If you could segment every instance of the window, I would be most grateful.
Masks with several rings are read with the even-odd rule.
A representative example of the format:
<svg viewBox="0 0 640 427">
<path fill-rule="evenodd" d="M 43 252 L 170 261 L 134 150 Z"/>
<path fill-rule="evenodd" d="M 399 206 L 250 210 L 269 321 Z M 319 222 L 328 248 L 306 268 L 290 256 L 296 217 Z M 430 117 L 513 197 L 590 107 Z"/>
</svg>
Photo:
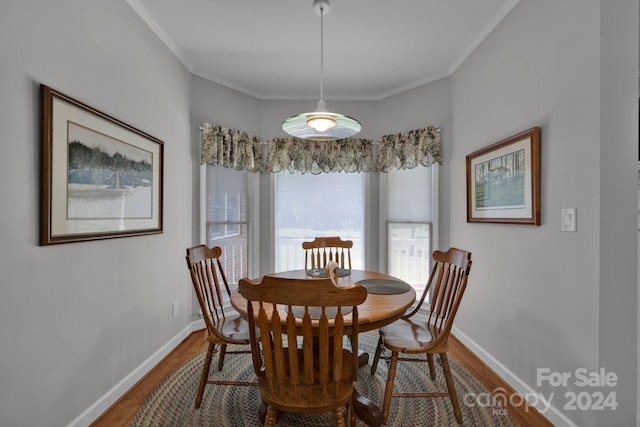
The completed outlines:
<svg viewBox="0 0 640 427">
<path fill-rule="evenodd" d="M 403 279 L 414 286 L 419 293 L 424 288 L 431 268 L 431 255 L 433 248 L 437 248 L 437 207 L 437 166 L 392 171 L 388 173 L 323 173 L 318 175 L 282 172 L 267 175 L 208 165 L 202 168 L 202 187 L 207 191 L 202 195 L 203 241 L 209 246 L 222 246 L 224 266 L 229 283 L 235 286 L 241 277 L 255 277 L 272 272 L 304 268 L 304 256 L 301 246 L 302 242 L 320 236 L 338 236 L 355 242 L 351 251 L 353 268 L 381 271 Z"/>
<path fill-rule="evenodd" d="M 388 236 L 388 270 L 390 275 L 401 278 L 412 285 L 417 290 L 423 290 L 430 274 L 431 256 L 431 223 L 411 222 L 403 223 L 393 222 L 389 222 L 387 230 Z"/>
<path fill-rule="evenodd" d="M 212 208 L 213 212 L 212 217 L 213 219 L 210 233 L 213 240 L 237 236 L 240 234 L 240 225 L 238 222 L 240 218 L 241 208 L 241 202 L 240 195 L 236 193 L 232 194 L 222 192 L 213 194 Z"/>
<path fill-rule="evenodd" d="M 345 240 L 352 240 L 354 245 L 351 251 L 353 269 L 364 269 L 365 223 L 364 215 L 365 191 L 364 173 L 325 173 L 317 175 L 307 174 L 292 174 L 283 172 L 275 175 L 275 239 L 276 257 L 275 261 L 276 271 L 284 271 L 304 268 L 304 257 L 301 245 L 303 241 L 311 240 L 318 236 L 339 236 Z"/>
<path fill-rule="evenodd" d="M 433 244 L 434 204 L 434 166 L 429 167 L 417 167 L 413 169 L 392 171 L 387 174 L 386 189 L 387 235 L 387 274 L 403 279 L 419 292 L 423 290 L 429 277 L 431 266 L 431 256 Z"/>
<path fill-rule="evenodd" d="M 235 285 L 243 277 L 248 276 L 248 226 L 247 203 L 247 172 L 216 166 L 206 165 L 206 245 L 211 246 L 222 246 L 222 256 L 221 260 L 228 282 Z"/>
</svg>

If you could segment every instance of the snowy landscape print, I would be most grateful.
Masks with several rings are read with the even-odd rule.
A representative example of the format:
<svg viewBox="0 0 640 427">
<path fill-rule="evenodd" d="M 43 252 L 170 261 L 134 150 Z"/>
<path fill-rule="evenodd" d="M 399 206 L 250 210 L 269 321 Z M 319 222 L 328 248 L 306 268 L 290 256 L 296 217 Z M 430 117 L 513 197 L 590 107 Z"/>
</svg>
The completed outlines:
<svg viewBox="0 0 640 427">
<path fill-rule="evenodd" d="M 69 121 L 68 126 L 68 171 L 67 194 L 67 219 L 144 219 L 152 217 L 153 160 L 153 153 L 116 139 Z"/>
</svg>

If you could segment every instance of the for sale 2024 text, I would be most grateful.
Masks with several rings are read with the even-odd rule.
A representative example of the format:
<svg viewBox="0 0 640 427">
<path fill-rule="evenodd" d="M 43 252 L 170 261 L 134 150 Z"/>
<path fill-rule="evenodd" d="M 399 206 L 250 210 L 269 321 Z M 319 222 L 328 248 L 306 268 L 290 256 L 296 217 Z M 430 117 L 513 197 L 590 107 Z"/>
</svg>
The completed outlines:
<svg viewBox="0 0 640 427">
<path fill-rule="evenodd" d="M 570 385 L 585 389 L 578 391 L 568 391 L 564 393 L 565 401 L 564 410 L 615 410 L 618 405 L 615 391 L 605 390 L 616 386 L 619 378 L 615 372 L 608 372 L 603 367 L 596 371 L 591 371 L 585 368 L 579 368 L 574 371 L 552 371 L 548 368 L 537 368 L 537 386 L 539 387 L 546 383 L 553 387 L 566 387 Z"/>
</svg>

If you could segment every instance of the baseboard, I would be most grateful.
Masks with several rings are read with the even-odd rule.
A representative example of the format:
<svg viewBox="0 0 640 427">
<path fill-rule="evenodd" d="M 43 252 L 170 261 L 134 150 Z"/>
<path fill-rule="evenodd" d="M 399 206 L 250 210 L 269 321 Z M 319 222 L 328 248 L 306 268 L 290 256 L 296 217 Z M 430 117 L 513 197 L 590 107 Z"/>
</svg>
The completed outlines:
<svg viewBox="0 0 640 427">
<path fill-rule="evenodd" d="M 205 327 L 203 320 L 197 320 L 188 325 L 166 343 L 152 355 L 130 373 L 71 422 L 66 427 L 83 427 L 88 426 L 93 422 L 116 402 L 122 396 L 139 381 L 190 334 Z"/>
<path fill-rule="evenodd" d="M 517 392 L 522 396 L 534 396 L 539 393 L 531 387 L 520 378 L 508 369 L 483 348 L 456 327 L 454 326 L 452 330 L 453 335 L 468 348 Z M 535 402 L 530 402 L 547 420 L 557 427 L 579 427 L 555 407 L 551 404 L 546 410 L 541 405 L 540 401 L 536 407 Z"/>
</svg>

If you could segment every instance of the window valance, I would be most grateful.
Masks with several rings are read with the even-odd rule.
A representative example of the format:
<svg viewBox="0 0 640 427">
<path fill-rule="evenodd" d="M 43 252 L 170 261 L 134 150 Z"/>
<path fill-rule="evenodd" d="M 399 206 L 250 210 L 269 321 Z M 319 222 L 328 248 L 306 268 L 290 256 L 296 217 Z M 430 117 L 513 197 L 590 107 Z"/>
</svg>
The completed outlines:
<svg viewBox="0 0 640 427">
<path fill-rule="evenodd" d="M 201 126 L 201 164 L 218 165 L 239 170 L 243 170 L 253 172 L 260 172 L 263 168 L 263 158 L 260 140 L 254 136 L 242 131 L 238 131 L 207 123 Z"/>
<path fill-rule="evenodd" d="M 294 138 L 283 139 L 274 137 L 269 143 L 269 152 L 267 166 L 267 172 L 277 172 L 284 171 L 315 174 L 335 172 L 367 172 L 372 170 L 374 165 L 373 156 L 372 141 L 362 139 L 352 138 L 330 141 L 317 141 Z"/>
<path fill-rule="evenodd" d="M 337 172 L 388 172 L 395 169 L 412 169 L 419 165 L 429 166 L 435 163 L 442 163 L 439 126 L 432 126 L 407 132 L 383 136 L 378 143 L 377 161 L 374 161 L 374 144 L 371 140 L 352 138 L 330 141 L 317 141 L 294 138 L 274 138 L 268 142 L 269 147 L 267 161 L 263 161 L 261 142 L 257 137 L 243 132 L 205 123 L 201 128 L 201 164 L 220 165 L 225 167 L 253 172 L 270 172 L 275 173 L 284 171 L 315 174 Z"/>
<path fill-rule="evenodd" d="M 440 137 L 440 129 L 434 126 L 430 126 L 423 129 L 413 130 L 409 132 L 383 136 L 379 143 L 376 170 L 382 172 L 388 172 L 394 169 L 412 169 L 419 165 L 430 166 L 435 163 L 442 164 Z"/>
</svg>

